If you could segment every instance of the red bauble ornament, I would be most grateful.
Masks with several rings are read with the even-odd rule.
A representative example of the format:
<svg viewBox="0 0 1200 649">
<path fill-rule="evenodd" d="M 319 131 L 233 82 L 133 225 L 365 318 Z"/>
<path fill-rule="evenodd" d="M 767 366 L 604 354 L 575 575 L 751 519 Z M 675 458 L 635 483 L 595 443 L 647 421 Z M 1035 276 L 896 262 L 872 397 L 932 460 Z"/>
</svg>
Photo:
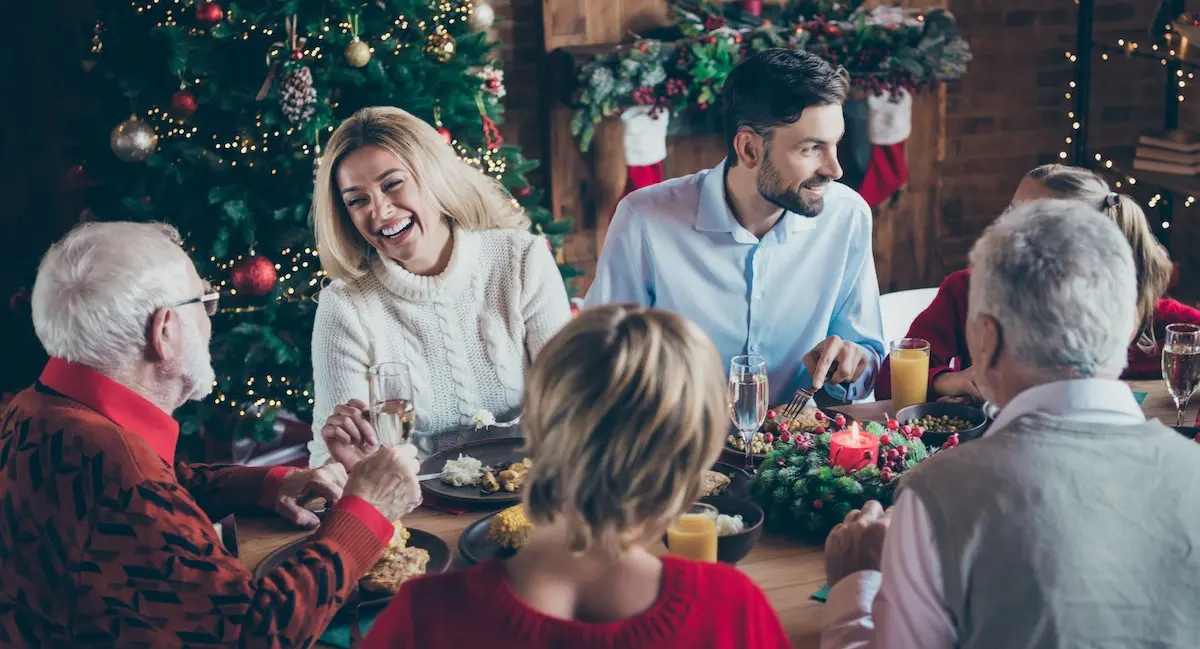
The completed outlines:
<svg viewBox="0 0 1200 649">
<path fill-rule="evenodd" d="M 290 54 L 290 59 L 294 61 L 298 61 L 302 60 L 304 55 L 302 50 L 298 49 L 294 49 Z"/>
<path fill-rule="evenodd" d="M 186 118 L 191 116 L 196 112 L 198 105 L 196 97 L 186 89 L 180 89 L 171 97 L 171 114 L 180 118 Z"/>
<path fill-rule="evenodd" d="M 207 25 L 214 25 L 219 22 L 224 18 L 224 12 L 221 6 L 217 2 L 206 1 L 196 5 L 195 16 L 198 21 Z"/>
<path fill-rule="evenodd" d="M 532 195 L 532 189 L 529 187 L 520 187 L 515 190 L 514 194 L 519 197 L 526 197 Z"/>
<path fill-rule="evenodd" d="M 233 288 L 239 292 L 255 297 L 264 296 L 271 292 L 277 279 L 277 273 L 274 263 L 262 255 L 252 255 L 234 264 L 231 275 L 231 281 Z"/>
<path fill-rule="evenodd" d="M 437 131 L 442 137 L 447 144 L 451 143 L 453 139 L 451 132 L 446 127 L 442 126 L 438 126 L 436 129 Z"/>
<path fill-rule="evenodd" d="M 822 509 L 824 505 L 823 501 L 821 499 L 817 499 L 813 501 L 812 505 L 814 509 Z"/>
</svg>

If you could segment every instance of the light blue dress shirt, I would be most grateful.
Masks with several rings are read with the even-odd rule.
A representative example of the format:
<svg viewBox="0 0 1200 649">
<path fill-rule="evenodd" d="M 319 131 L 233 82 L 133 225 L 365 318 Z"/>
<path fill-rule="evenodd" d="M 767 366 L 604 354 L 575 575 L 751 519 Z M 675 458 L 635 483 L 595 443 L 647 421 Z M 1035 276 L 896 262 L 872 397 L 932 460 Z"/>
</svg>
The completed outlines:
<svg viewBox="0 0 1200 649">
<path fill-rule="evenodd" d="M 868 351 L 869 367 L 859 380 L 848 386 L 826 384 L 825 390 L 835 399 L 849 401 L 865 398 L 873 388 L 874 378 L 884 354 L 878 284 L 872 253 L 872 211 L 854 190 L 834 181 L 825 191 L 825 209 L 814 219 L 787 212 L 761 240 L 738 223 L 725 200 L 724 160 L 718 167 L 637 190 L 619 202 L 606 236 L 595 279 L 585 299 L 585 306 L 629 302 L 670 310 L 690 319 L 705 330 L 726 362 L 735 355 L 758 354 L 767 360 L 772 404 L 788 403 L 797 387 L 811 388 L 812 378 L 802 363 L 803 356 L 831 334 L 860 345 Z"/>
</svg>

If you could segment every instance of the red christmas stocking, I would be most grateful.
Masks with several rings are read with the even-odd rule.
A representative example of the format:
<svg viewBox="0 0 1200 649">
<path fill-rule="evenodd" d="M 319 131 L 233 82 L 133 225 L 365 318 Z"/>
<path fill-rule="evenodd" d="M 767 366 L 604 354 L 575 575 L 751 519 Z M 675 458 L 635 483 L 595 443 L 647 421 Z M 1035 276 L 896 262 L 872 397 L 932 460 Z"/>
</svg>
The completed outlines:
<svg viewBox="0 0 1200 649">
<path fill-rule="evenodd" d="M 902 188 L 908 177 L 906 154 L 906 142 L 911 133 L 912 115 L 912 96 L 907 90 L 901 89 L 895 95 L 887 94 L 868 97 L 868 137 L 872 146 L 870 160 L 859 192 L 872 208 L 877 206 Z"/>
<path fill-rule="evenodd" d="M 628 168 L 627 183 L 624 194 L 661 182 L 664 178 L 662 162 L 666 156 L 666 134 L 669 121 L 669 113 L 665 110 L 647 106 L 635 106 L 624 111 L 621 116 L 624 129 L 623 142 L 626 164 Z"/>
</svg>

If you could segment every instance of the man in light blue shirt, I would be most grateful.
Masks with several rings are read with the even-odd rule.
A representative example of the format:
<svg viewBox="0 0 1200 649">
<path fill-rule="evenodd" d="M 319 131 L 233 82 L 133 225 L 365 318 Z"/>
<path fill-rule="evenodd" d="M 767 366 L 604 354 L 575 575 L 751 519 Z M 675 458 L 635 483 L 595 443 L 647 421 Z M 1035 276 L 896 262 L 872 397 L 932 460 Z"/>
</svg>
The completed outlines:
<svg viewBox="0 0 1200 649">
<path fill-rule="evenodd" d="M 675 311 L 703 327 L 725 359 L 744 354 L 764 356 L 768 364 L 771 404 L 788 402 L 797 388 L 822 388 L 836 400 L 851 401 L 867 396 L 884 353 L 878 284 L 872 254 L 872 212 L 854 190 L 834 181 L 842 175 L 835 151 L 845 127 L 841 109 L 849 84 L 845 71 L 805 52 L 775 49 L 754 54 L 729 73 L 722 92 L 728 156 L 718 167 L 635 191 L 619 203 L 607 234 L 594 281 L 584 304 L 631 302 Z"/>
</svg>

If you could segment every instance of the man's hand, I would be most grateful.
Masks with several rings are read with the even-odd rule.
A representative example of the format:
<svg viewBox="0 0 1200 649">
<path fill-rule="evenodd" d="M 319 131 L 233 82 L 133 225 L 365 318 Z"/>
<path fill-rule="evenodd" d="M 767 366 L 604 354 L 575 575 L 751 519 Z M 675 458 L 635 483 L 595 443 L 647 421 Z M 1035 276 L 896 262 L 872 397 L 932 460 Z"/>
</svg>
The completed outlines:
<svg viewBox="0 0 1200 649">
<path fill-rule="evenodd" d="M 941 373 L 936 376 L 932 387 L 937 394 L 942 397 L 970 397 L 978 399 L 983 398 L 976 382 L 978 375 L 977 366 L 973 365 L 964 370 L 955 372 L 951 371 Z"/>
<path fill-rule="evenodd" d="M 328 464 L 318 468 L 293 471 L 283 478 L 274 503 L 275 510 L 292 522 L 301 527 L 316 528 L 319 522 L 315 513 L 303 507 L 305 503 L 317 497 L 323 497 L 330 507 L 341 498 L 348 477 L 345 468 L 339 464 Z"/>
<path fill-rule="evenodd" d="M 891 511 L 884 511 L 879 502 L 872 500 L 866 503 L 862 510 L 853 510 L 832 531 L 826 540 L 825 553 L 827 583 L 834 585 L 847 576 L 855 572 L 866 570 L 880 570 L 882 551 Z"/>
<path fill-rule="evenodd" d="M 369 413 L 367 404 L 360 400 L 354 399 L 345 404 L 336 406 L 333 413 L 327 420 L 321 431 L 321 435 L 329 450 L 333 460 L 343 465 L 347 471 L 353 471 L 356 465 L 377 451 L 379 447 L 379 442 L 372 425 L 368 420 Z"/>
<path fill-rule="evenodd" d="M 819 343 L 803 357 L 802 362 L 813 378 L 813 390 L 823 388 L 830 370 L 835 360 L 838 366 L 828 380 L 835 384 L 857 381 L 867 369 L 869 362 L 868 352 L 860 345 L 842 340 L 839 336 L 833 335 Z"/>
<path fill-rule="evenodd" d="M 421 504 L 421 492 L 417 477 L 420 467 L 416 457 L 416 447 L 410 444 L 381 448 L 357 466 L 347 482 L 344 491 L 345 496 L 356 496 L 367 501 L 391 521 L 398 520 L 412 511 Z"/>
</svg>

